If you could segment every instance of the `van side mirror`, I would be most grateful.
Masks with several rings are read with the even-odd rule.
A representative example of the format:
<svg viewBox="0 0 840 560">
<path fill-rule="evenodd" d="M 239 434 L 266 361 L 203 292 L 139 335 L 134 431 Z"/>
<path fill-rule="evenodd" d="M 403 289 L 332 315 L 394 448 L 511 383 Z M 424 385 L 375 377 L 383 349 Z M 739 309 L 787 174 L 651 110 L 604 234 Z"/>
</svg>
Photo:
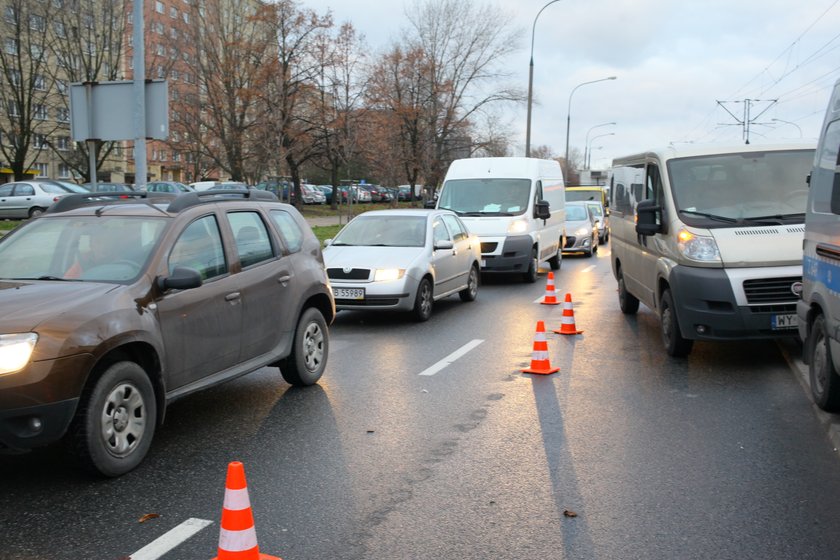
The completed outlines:
<svg viewBox="0 0 840 560">
<path fill-rule="evenodd" d="M 538 200 L 535 205 L 535 218 L 545 220 L 549 219 L 551 215 L 549 202 L 544 200 Z"/>
<path fill-rule="evenodd" d="M 637 215 L 636 232 L 641 235 L 651 235 L 664 232 L 664 226 L 656 219 L 663 208 L 658 205 L 652 200 L 643 200 L 637 204 Z"/>
</svg>

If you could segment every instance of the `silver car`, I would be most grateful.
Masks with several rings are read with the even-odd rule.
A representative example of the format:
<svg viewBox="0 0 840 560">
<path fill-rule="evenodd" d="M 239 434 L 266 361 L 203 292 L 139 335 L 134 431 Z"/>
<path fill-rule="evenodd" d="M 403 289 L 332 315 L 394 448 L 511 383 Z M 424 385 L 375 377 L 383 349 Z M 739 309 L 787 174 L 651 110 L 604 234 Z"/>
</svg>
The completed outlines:
<svg viewBox="0 0 840 560">
<path fill-rule="evenodd" d="M 594 216 L 599 235 L 599 244 L 604 244 L 608 243 L 609 237 L 609 215 L 600 201 L 586 201 L 586 203 L 590 208 Z"/>
<path fill-rule="evenodd" d="M 418 321 L 426 321 L 431 317 L 433 301 L 458 293 L 462 300 L 468 302 L 476 299 L 479 281 L 480 243 L 477 236 L 470 233 L 454 212 L 443 210 L 398 209 L 367 212 L 355 218 L 340 231 L 335 239 L 327 240 L 323 253 L 328 276 L 332 286 L 337 309 L 371 309 L 404 311 L 411 312 Z"/>
<path fill-rule="evenodd" d="M 15 219 L 30 218 L 38 216 L 59 199 L 71 193 L 66 189 L 56 184 L 50 182 L 28 181 L 21 181 L 0 185 L 0 219 Z"/>
<path fill-rule="evenodd" d="M 577 202 L 566 202 L 565 206 L 566 214 L 565 230 L 566 234 L 566 240 L 563 249 L 563 253 L 583 252 L 587 257 L 591 257 L 598 249 L 599 235 L 594 215 L 586 202 L 581 201 Z"/>
</svg>

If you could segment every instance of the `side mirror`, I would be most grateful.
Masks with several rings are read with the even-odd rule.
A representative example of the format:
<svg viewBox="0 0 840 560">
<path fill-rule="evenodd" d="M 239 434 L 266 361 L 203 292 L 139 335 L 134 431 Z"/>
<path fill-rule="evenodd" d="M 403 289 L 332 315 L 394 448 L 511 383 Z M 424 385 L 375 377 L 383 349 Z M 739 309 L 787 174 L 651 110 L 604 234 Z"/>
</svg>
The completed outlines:
<svg viewBox="0 0 840 560">
<path fill-rule="evenodd" d="M 326 247 L 330 246 L 332 244 L 333 240 L 332 238 L 327 238 L 329 239 L 325 239 L 323 243 L 323 246 Z"/>
<path fill-rule="evenodd" d="M 161 291 L 166 291 L 170 289 L 177 289 L 181 290 L 195 288 L 202 285 L 202 279 L 200 273 L 193 268 L 177 266 L 169 277 L 157 277 L 156 284 Z"/>
<path fill-rule="evenodd" d="M 424 208 L 429 209 L 434 209 L 436 206 L 436 201 L 433 199 L 429 199 L 431 200 L 426 200 L 424 203 Z"/>
<path fill-rule="evenodd" d="M 643 200 L 637 204 L 637 215 L 636 232 L 641 235 L 652 235 L 664 232 L 663 225 L 657 221 L 657 217 L 663 208 L 657 204 L 652 200 Z"/>
<path fill-rule="evenodd" d="M 535 218 L 545 220 L 549 219 L 551 215 L 549 202 L 544 200 L 538 200 L 535 205 Z"/>
<path fill-rule="evenodd" d="M 454 248 L 454 243 L 449 240 L 439 240 L 434 243 L 434 250 L 449 250 Z"/>
</svg>

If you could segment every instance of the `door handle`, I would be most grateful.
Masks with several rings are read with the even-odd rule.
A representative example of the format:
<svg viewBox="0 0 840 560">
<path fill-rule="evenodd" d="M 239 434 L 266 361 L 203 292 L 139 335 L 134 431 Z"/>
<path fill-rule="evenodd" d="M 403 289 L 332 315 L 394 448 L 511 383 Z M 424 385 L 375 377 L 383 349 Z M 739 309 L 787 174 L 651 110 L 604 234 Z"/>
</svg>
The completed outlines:
<svg viewBox="0 0 840 560">
<path fill-rule="evenodd" d="M 240 299 L 241 295 L 240 292 L 235 292 L 228 294 L 225 296 L 225 300 L 229 302 L 234 301 Z"/>
<path fill-rule="evenodd" d="M 278 278 L 278 283 L 284 283 L 288 282 L 291 278 L 291 275 L 285 274 L 287 275 L 282 276 Z"/>
</svg>

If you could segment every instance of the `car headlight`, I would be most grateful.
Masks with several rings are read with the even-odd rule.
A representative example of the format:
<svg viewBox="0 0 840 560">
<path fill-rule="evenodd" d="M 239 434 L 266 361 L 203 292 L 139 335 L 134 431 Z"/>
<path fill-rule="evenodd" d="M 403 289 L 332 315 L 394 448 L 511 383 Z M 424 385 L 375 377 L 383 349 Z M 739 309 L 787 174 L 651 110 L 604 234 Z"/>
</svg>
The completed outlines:
<svg viewBox="0 0 840 560">
<path fill-rule="evenodd" d="M 374 276 L 374 281 L 392 281 L 400 279 L 404 276 L 406 270 L 402 269 L 376 269 Z"/>
<path fill-rule="evenodd" d="M 32 333 L 21 333 L 19 334 L 10 334 L 0 335 L 0 374 L 12 373 L 21 370 L 26 366 L 30 359 L 39 335 Z"/>
<path fill-rule="evenodd" d="M 508 227 L 507 233 L 512 234 L 517 234 L 526 232 L 528 228 L 528 224 L 526 220 L 518 219 L 511 222 Z"/>
<path fill-rule="evenodd" d="M 721 258 L 719 250 L 714 238 L 710 237 L 697 235 L 683 229 L 678 234 L 678 246 L 679 250 L 683 256 L 691 260 L 702 262 L 720 262 Z"/>
<path fill-rule="evenodd" d="M 581 227 L 575 231 L 575 236 L 583 236 L 591 234 L 589 229 L 585 227 Z"/>
</svg>

